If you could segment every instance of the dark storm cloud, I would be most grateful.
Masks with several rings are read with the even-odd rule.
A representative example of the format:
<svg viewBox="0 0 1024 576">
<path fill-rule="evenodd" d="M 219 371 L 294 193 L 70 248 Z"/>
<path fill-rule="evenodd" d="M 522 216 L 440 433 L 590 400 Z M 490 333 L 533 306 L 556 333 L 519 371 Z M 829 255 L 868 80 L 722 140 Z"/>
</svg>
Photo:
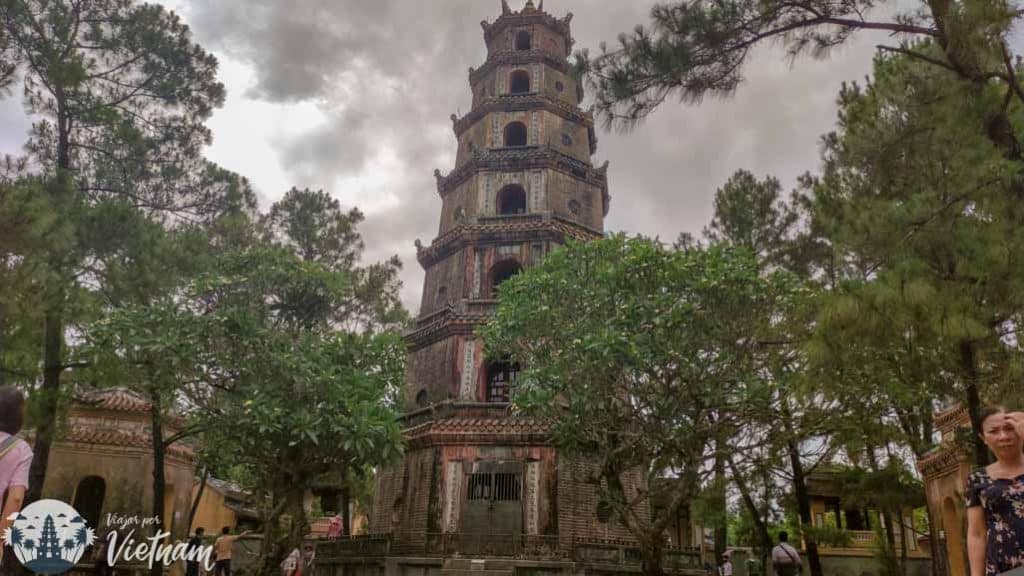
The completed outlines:
<svg viewBox="0 0 1024 576">
<path fill-rule="evenodd" d="M 306 133 L 274 143 L 289 177 L 298 185 L 330 189 L 337 178 L 363 175 L 372 159 L 386 151 L 398 157 L 401 186 L 378 191 L 398 198 L 396 207 L 368 214 L 363 230 L 368 246 L 367 259 L 378 259 L 397 252 L 406 264 L 404 298 L 415 311 L 418 305 L 422 275 L 411 243 L 418 237 L 428 244 L 436 233 L 440 204 L 431 174 L 436 166 L 446 173 L 453 166 L 455 143 L 448 115 L 468 110 L 470 99 L 466 68 L 480 65 L 486 56 L 479 20 L 494 20 L 500 13 L 500 0 L 189 0 L 185 15 L 202 43 L 220 54 L 251 64 L 257 78 L 245 95 L 274 103 L 314 102 L 324 113 L 326 121 Z M 698 234 L 710 216 L 714 191 L 738 168 L 776 175 L 790 185 L 799 173 L 817 168 L 819 136 L 834 126 L 835 96 L 842 81 L 860 79 L 870 68 L 871 46 L 879 37 L 861 36 L 823 61 L 801 60 L 789 69 L 779 49 L 760 49 L 746 68 L 747 79 L 734 98 L 689 106 L 669 102 L 649 120 L 629 133 L 601 133 L 597 161 L 611 160 L 609 177 L 612 207 L 606 227 L 673 240 L 682 230 Z M 617 34 L 647 20 L 653 0 L 546 0 L 545 9 L 559 17 L 571 10 L 576 47 L 596 50 L 602 40 L 613 44 Z M 520 8 L 524 0 L 510 0 L 513 9 Z"/>
</svg>

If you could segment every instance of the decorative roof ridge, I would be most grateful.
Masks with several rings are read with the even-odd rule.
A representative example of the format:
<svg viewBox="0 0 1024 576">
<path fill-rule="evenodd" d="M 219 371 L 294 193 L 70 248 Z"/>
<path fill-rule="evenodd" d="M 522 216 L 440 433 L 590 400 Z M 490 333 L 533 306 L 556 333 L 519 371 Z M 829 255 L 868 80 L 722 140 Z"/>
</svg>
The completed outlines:
<svg viewBox="0 0 1024 576">
<path fill-rule="evenodd" d="M 947 430 L 953 428 L 959 423 L 970 421 L 970 416 L 967 407 L 961 403 L 957 403 L 952 406 L 944 410 L 937 411 L 933 416 L 933 422 L 937 428 Z"/>
<path fill-rule="evenodd" d="M 571 169 L 591 172 L 594 177 L 600 180 L 606 178 L 607 162 L 601 168 L 595 168 L 591 162 L 585 162 L 569 155 L 548 144 L 540 144 L 525 146 L 489 148 L 478 148 L 473 150 L 468 160 L 445 175 L 438 170 L 434 172 L 438 193 L 442 195 L 480 168 L 480 164 L 504 160 L 515 161 L 531 161 L 552 162 L 556 164 L 565 164 Z"/>
<path fill-rule="evenodd" d="M 970 462 L 970 456 L 969 451 L 956 444 L 952 444 L 944 446 L 937 450 L 925 454 L 917 463 L 917 469 L 924 477 L 928 478 L 938 476 L 953 470 L 961 464 Z"/>
<path fill-rule="evenodd" d="M 417 251 L 417 260 L 423 265 L 434 260 L 444 253 L 447 245 L 455 243 L 472 234 L 492 232 L 505 232 L 534 231 L 548 229 L 576 238 L 583 239 L 599 238 L 603 236 L 603 232 L 576 221 L 570 220 L 556 214 L 544 213 L 542 214 L 531 214 L 532 218 L 524 218 L 520 216 L 508 217 L 506 220 L 499 216 L 484 217 L 487 221 L 462 222 L 434 239 L 430 246 Z"/>
<path fill-rule="evenodd" d="M 543 1 L 538 8 L 534 6 L 532 0 L 528 0 L 524 8 L 519 11 L 513 11 L 509 6 L 506 0 L 501 0 L 501 14 L 493 23 L 483 20 L 480 24 L 488 41 L 502 29 L 507 26 L 532 21 L 538 21 L 563 34 L 567 39 L 567 50 L 571 48 L 573 41 L 571 35 L 570 26 L 573 16 L 572 12 L 567 12 L 566 16 L 559 19 L 543 10 Z"/>
<path fill-rule="evenodd" d="M 522 64 L 543 62 L 560 72 L 567 74 L 571 73 L 572 67 L 567 57 L 560 57 L 545 50 L 537 48 L 532 48 L 528 50 L 496 50 L 490 53 L 479 68 L 469 67 L 468 71 L 470 86 L 474 85 L 497 66 L 505 64 Z"/>
<path fill-rule="evenodd" d="M 460 118 L 452 113 L 453 130 L 456 136 L 460 136 L 474 124 L 487 114 L 494 111 L 494 108 L 499 108 L 503 111 L 507 110 L 508 104 L 519 104 L 525 106 L 524 110 L 544 109 L 559 115 L 566 119 L 575 121 L 592 130 L 594 126 L 593 112 L 581 108 L 542 92 L 532 92 L 524 94 L 508 94 L 486 97 Z"/>
</svg>

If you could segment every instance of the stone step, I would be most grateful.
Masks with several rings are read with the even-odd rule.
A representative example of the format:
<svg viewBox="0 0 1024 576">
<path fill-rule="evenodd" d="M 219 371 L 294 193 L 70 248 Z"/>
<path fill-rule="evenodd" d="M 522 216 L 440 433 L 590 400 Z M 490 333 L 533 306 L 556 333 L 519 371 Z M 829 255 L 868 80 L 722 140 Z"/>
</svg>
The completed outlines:
<svg viewBox="0 0 1024 576">
<path fill-rule="evenodd" d="M 456 569 L 442 568 L 441 572 L 441 576 L 513 576 L 513 570 L 500 570 L 486 569 L 482 570 L 478 569 Z"/>
</svg>

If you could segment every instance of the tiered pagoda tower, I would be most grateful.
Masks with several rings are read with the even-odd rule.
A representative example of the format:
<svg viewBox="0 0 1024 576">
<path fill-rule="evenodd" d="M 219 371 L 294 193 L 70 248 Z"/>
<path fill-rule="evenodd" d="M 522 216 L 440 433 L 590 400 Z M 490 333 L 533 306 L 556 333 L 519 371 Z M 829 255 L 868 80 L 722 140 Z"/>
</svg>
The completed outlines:
<svg viewBox="0 0 1024 576">
<path fill-rule="evenodd" d="M 597 146 L 592 115 L 579 109 L 583 89 L 570 72 L 572 14 L 556 19 L 530 0 L 517 12 L 501 0 L 502 14 L 492 23 L 482 22 L 488 57 L 481 67 L 468 69 L 473 108 L 463 117 L 451 116 L 458 145 L 455 168 L 447 174 L 434 171 L 442 207 L 438 236 L 426 247 L 417 242 L 418 262 L 426 269 L 420 316 L 406 338 L 409 350 L 404 421 L 407 451 L 401 464 L 378 472 L 367 537 L 325 549 L 316 556 L 326 575 L 352 574 L 421 572 L 429 575 L 442 568 L 451 576 L 462 569 L 467 557 L 501 559 L 510 576 L 509 558 L 543 560 L 577 567 L 583 543 L 604 562 L 622 560 L 631 537 L 622 525 L 599 511 L 592 465 L 557 453 L 542 423 L 510 414 L 509 401 L 515 390 L 517 367 L 485 357 L 476 331 L 494 312 L 497 285 L 538 262 L 550 251 L 570 238 L 585 240 L 601 238 L 609 203 L 605 166 L 596 169 L 590 160 Z"/>
<path fill-rule="evenodd" d="M 516 367 L 486 359 L 475 331 L 494 311 L 496 287 L 504 280 L 538 262 L 548 251 L 568 238 L 592 239 L 601 237 L 609 202 L 605 167 L 595 169 L 590 160 L 597 146 L 592 115 L 579 109 L 582 90 L 570 72 L 569 57 L 573 43 L 570 28 L 571 14 L 557 19 L 530 1 L 517 13 L 502 1 L 502 13 L 494 23 L 482 22 L 488 57 L 481 67 L 468 70 L 473 108 L 462 117 L 451 116 L 458 146 L 455 168 L 446 175 L 434 171 L 442 207 L 438 235 L 428 247 L 420 246 L 417 257 L 426 272 L 419 319 L 407 338 L 409 352 L 406 388 L 408 452 L 402 465 L 379 476 L 370 530 L 391 533 L 398 541 L 436 545 L 435 536 L 454 548 L 476 545 L 496 547 L 514 534 L 533 536 L 566 534 L 570 501 L 560 497 L 560 462 L 539 423 L 510 416 L 507 405 L 515 387 Z"/>
</svg>

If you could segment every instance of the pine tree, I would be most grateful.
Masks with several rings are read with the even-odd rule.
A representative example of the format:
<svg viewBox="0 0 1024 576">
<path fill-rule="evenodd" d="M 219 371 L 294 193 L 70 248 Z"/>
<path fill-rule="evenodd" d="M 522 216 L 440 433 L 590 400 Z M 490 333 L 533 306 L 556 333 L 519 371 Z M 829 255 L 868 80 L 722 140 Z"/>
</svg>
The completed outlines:
<svg viewBox="0 0 1024 576">
<path fill-rule="evenodd" d="M 33 396 L 39 407 L 27 503 L 40 497 L 55 431 L 64 372 L 69 368 L 65 338 L 67 327 L 81 320 L 83 280 L 94 280 L 81 265 L 94 257 L 97 247 L 108 253 L 117 250 L 118 221 L 105 217 L 128 206 L 155 215 L 182 217 L 203 212 L 222 194 L 218 187 L 209 185 L 201 152 L 211 135 L 203 123 L 224 98 L 223 86 L 215 80 L 217 61 L 191 41 L 189 30 L 176 15 L 155 4 L 137 4 L 131 0 L 96 0 L 85 2 L 62 0 L 3 0 L 0 5 L 0 81 L 22 80 L 25 108 L 40 119 L 33 125 L 26 148 L 45 176 L 45 197 L 60 229 L 71 231 L 66 240 L 49 248 L 38 258 L 47 279 L 36 300 L 42 311 L 42 383 Z"/>
</svg>

